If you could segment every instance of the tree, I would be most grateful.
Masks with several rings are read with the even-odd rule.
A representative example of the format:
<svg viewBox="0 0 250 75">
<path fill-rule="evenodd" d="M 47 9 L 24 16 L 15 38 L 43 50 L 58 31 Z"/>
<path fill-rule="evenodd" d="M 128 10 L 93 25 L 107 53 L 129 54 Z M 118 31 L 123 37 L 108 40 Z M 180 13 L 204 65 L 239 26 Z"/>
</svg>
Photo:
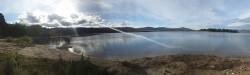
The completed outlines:
<svg viewBox="0 0 250 75">
<path fill-rule="evenodd" d="M 1 12 L 0 14 L 0 36 L 3 36 L 5 29 L 6 31 L 6 26 L 7 24 L 5 20 L 4 16 Z"/>
<path fill-rule="evenodd" d="M 18 37 L 25 36 L 27 32 L 26 29 L 27 31 L 26 26 L 27 25 L 17 23 L 15 24 L 10 24 L 7 26 L 7 30 L 5 32 L 6 37 L 7 36 Z"/>
<path fill-rule="evenodd" d="M 48 36 L 49 34 L 49 30 L 48 32 L 49 29 L 44 28 L 40 25 L 31 25 L 33 26 L 28 26 L 27 28 L 27 32 L 30 32 L 26 34 L 29 36 L 33 36 L 35 37 Z"/>
</svg>

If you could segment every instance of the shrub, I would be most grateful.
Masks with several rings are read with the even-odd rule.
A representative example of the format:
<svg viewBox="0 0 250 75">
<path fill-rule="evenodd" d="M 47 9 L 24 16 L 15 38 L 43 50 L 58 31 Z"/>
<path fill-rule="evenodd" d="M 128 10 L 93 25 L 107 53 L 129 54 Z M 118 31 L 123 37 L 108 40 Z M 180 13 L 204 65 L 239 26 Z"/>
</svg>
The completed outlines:
<svg viewBox="0 0 250 75">
<path fill-rule="evenodd" d="M 19 46 L 23 47 L 32 46 L 33 41 L 31 37 L 25 36 L 23 37 L 17 38 L 15 41 L 15 43 Z"/>
<path fill-rule="evenodd" d="M 5 38 L 6 40 L 4 41 L 14 43 L 18 46 L 19 46 L 23 47 L 32 46 L 33 42 L 33 39 L 31 37 L 27 36 L 22 36 L 24 37 L 15 38 L 11 37 L 7 37 Z"/>
<path fill-rule="evenodd" d="M 6 38 L 6 42 L 14 42 L 16 40 L 14 38 L 10 37 L 6 37 L 5 40 Z"/>
<path fill-rule="evenodd" d="M 9 52 L 11 53 L 8 53 L 7 59 L 8 57 L 7 62 L 7 63 L 5 67 L 5 71 L 6 75 L 19 75 L 20 73 L 21 68 L 19 63 L 17 59 L 17 52 L 13 51 Z"/>
</svg>

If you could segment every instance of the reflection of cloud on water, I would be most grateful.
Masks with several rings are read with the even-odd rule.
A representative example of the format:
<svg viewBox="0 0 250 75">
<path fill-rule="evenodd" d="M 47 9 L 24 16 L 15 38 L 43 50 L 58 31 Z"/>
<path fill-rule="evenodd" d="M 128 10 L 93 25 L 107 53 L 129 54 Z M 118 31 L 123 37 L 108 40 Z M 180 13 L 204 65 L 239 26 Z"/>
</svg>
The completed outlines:
<svg viewBox="0 0 250 75">
<path fill-rule="evenodd" d="M 59 39 L 52 39 L 49 43 L 49 48 L 55 49 L 61 47 L 66 44 L 66 41 L 62 39 L 58 38 Z"/>
<path fill-rule="evenodd" d="M 151 42 L 153 41 L 148 41 L 142 38 L 140 38 L 133 36 L 125 34 L 117 33 L 110 33 L 108 34 L 96 35 L 92 36 L 82 37 L 76 37 L 71 40 L 71 45 L 76 45 L 84 48 L 87 55 L 95 56 L 99 57 L 100 56 L 105 56 L 107 55 L 105 54 L 110 54 L 106 56 L 120 56 L 121 56 L 127 53 L 127 55 L 129 55 L 133 52 L 136 52 L 135 55 L 134 53 L 131 54 L 133 54 L 136 56 L 139 54 L 136 54 L 138 51 L 141 55 L 147 54 L 145 55 L 147 55 L 160 53 L 156 51 L 158 51 L 162 50 L 162 51 L 166 52 L 173 49 L 183 49 L 183 50 L 185 49 L 181 47 L 175 48 L 178 46 L 167 45 L 167 43 L 164 43 L 164 46 L 157 44 Z M 113 49 L 123 49 L 121 50 L 112 51 L 110 50 L 115 50 Z M 143 33 L 137 33 L 143 35 Z M 140 53 L 141 49 L 143 49 L 142 53 L 141 51 Z M 154 50 L 154 49 L 158 49 L 160 50 Z M 108 50 L 109 51 L 104 51 L 104 50 Z M 147 37 L 151 37 L 153 36 L 149 36 Z M 154 39 L 153 37 L 152 40 Z M 125 46 L 120 46 L 123 45 Z M 115 55 L 118 54 L 120 55 Z M 162 42 L 164 42 L 163 40 Z M 134 46 L 135 45 L 137 46 Z M 133 50 L 130 50 L 131 49 Z M 122 53 L 119 53 L 120 52 Z M 157 53 L 154 53 L 155 52 Z"/>
<path fill-rule="evenodd" d="M 212 33 L 208 32 L 200 33 L 194 32 L 187 34 L 184 32 L 164 32 L 164 34 L 162 33 L 150 33 L 152 34 L 146 33 L 135 33 L 139 35 L 144 35 L 144 36 L 163 43 L 169 45 L 177 46 L 181 46 L 182 48 L 166 48 L 140 38 L 124 34 L 116 33 L 114 33 L 98 35 L 83 37 L 76 37 L 72 38 L 70 47 L 69 51 L 79 55 L 82 53 L 86 53 L 83 55 L 87 55 L 95 57 L 112 58 L 116 58 L 130 57 L 151 56 L 157 55 L 176 54 L 208 54 L 225 56 L 236 55 L 244 55 L 249 54 L 249 46 L 247 46 L 250 41 L 249 39 L 247 39 L 250 35 L 248 34 L 236 33 L 238 34 L 228 33 Z M 187 48 L 185 49 L 181 49 L 183 48 Z"/>
<path fill-rule="evenodd" d="M 87 56 L 85 48 L 80 46 L 74 45 L 72 47 L 68 48 L 68 51 L 75 54 L 80 55 Z"/>
<path fill-rule="evenodd" d="M 250 38 L 249 40 L 250 34 L 246 33 L 239 33 L 236 35 L 240 35 L 241 36 L 236 36 L 231 38 L 231 41 L 235 46 L 236 47 L 238 48 L 237 52 L 241 52 L 242 53 L 237 55 L 249 55 L 250 53 L 249 51 L 250 47 L 248 43 L 250 42 Z"/>
<path fill-rule="evenodd" d="M 133 40 L 140 40 L 136 38 L 130 38 L 132 37 L 127 35 L 116 33 L 112 33 L 110 34 L 96 35 L 92 36 L 82 37 L 77 37 L 73 38 L 71 42 L 72 46 L 76 46 L 74 45 L 82 47 L 87 51 L 85 52 L 89 55 L 103 53 L 103 49 L 106 45 L 114 43 L 123 43 L 123 44 L 128 42 L 132 43 L 130 42 L 133 42 Z"/>
</svg>

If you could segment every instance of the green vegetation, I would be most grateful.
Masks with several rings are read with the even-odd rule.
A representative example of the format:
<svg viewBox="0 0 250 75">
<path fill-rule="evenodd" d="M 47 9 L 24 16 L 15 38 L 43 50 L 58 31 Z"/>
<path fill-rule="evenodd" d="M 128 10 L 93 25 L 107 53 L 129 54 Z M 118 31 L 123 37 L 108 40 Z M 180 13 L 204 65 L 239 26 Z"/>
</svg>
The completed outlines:
<svg viewBox="0 0 250 75">
<path fill-rule="evenodd" d="M 33 41 L 31 37 L 27 36 L 23 36 L 23 37 L 14 38 L 12 37 L 8 37 L 6 38 L 6 42 L 10 42 L 16 44 L 17 46 L 24 47 L 32 46 Z"/>
<path fill-rule="evenodd" d="M 7 58 L 6 67 L 5 65 L 5 70 L 4 70 L 6 75 L 27 75 L 27 71 L 24 71 L 22 68 L 21 63 L 20 65 L 20 60 L 18 58 L 20 57 L 17 56 L 17 52 L 11 51 L 13 52 L 8 53 Z"/>
<path fill-rule="evenodd" d="M 81 60 L 77 61 L 66 61 L 62 59 L 57 60 L 53 60 L 40 58 L 28 58 L 17 54 L 16 50 L 11 50 L 8 52 L 4 53 L 0 53 L 0 74 L 7 75 L 109 75 L 105 68 L 99 67 L 93 64 L 89 61 L 83 57 L 82 58 Z"/>
<path fill-rule="evenodd" d="M 24 24 L 20 24 L 16 23 L 17 24 L 10 24 L 5 27 L 5 31 L 3 32 L 3 36 L 12 37 L 18 37 L 25 36 L 27 32 L 26 26 Z"/>
<path fill-rule="evenodd" d="M 23 37 L 17 38 L 16 41 L 15 41 L 18 46 L 26 47 L 27 46 L 31 46 L 33 41 L 31 37 L 25 36 Z"/>
<path fill-rule="evenodd" d="M 29 36 L 33 38 L 34 37 L 42 37 L 59 36 L 71 36 L 75 35 L 73 30 L 70 28 L 56 28 L 48 29 L 50 28 L 45 28 L 39 25 L 35 25 L 27 26 L 29 25 L 19 23 L 11 24 L 6 23 L 5 19 L 3 14 L 0 13 L 0 36 L 1 38 L 12 37 L 16 38 L 17 37 Z"/>
<path fill-rule="evenodd" d="M 204 31 L 215 32 L 225 32 L 238 33 L 238 31 L 237 30 L 227 29 L 216 29 L 210 28 L 208 29 L 200 29 L 200 31 Z"/>
<path fill-rule="evenodd" d="M 97 66 L 93 64 L 88 60 L 83 57 L 82 56 L 81 60 L 75 61 L 66 61 L 61 58 L 57 60 L 53 60 L 42 58 L 29 58 L 18 54 L 17 50 L 1 50 L 0 53 L 0 75 L 51 75 L 109 75 L 105 68 Z M 32 46 L 33 41 L 32 37 L 44 37 L 57 36 L 74 35 L 73 30 L 68 28 L 65 29 L 61 28 L 54 28 L 52 29 L 44 28 L 38 25 L 27 26 L 27 25 L 17 23 L 15 24 L 7 24 L 5 21 L 4 17 L 0 12 L 0 37 L 6 39 L 6 42 L 13 43 L 19 47 L 23 47 Z"/>
</svg>

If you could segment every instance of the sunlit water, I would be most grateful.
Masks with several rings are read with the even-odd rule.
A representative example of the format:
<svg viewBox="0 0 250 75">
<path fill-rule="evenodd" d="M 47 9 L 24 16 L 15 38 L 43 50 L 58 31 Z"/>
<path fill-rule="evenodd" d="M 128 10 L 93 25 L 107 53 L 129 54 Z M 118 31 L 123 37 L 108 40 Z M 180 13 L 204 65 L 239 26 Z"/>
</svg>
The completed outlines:
<svg viewBox="0 0 250 75">
<path fill-rule="evenodd" d="M 76 37 L 72 38 L 71 43 L 72 46 L 82 47 L 81 49 L 85 50 L 85 54 L 89 56 L 101 58 L 129 58 L 134 57 L 155 56 L 163 55 L 184 54 L 206 54 L 222 56 L 250 56 L 250 34 L 248 33 L 227 33 L 205 32 L 140 32 L 138 33 L 133 33 L 135 34 L 144 36 L 158 42 L 162 43 L 167 46 L 166 47 L 156 44 L 141 38 L 119 33 L 110 33 L 99 35 L 90 36 L 84 37 Z"/>
</svg>

